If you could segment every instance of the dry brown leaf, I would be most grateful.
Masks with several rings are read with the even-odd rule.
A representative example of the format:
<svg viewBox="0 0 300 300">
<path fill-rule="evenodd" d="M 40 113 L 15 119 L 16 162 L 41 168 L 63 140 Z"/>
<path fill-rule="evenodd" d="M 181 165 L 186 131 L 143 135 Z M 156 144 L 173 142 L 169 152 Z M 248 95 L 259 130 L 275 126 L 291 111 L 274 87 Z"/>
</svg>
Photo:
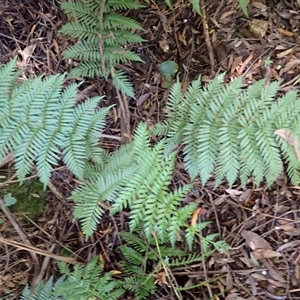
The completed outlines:
<svg viewBox="0 0 300 300">
<path fill-rule="evenodd" d="M 290 37 L 294 36 L 294 33 L 290 31 L 286 30 L 282 28 L 277 28 L 277 31 L 281 33 L 286 36 Z"/>
<path fill-rule="evenodd" d="M 297 137 L 293 137 L 292 134 L 292 132 L 288 129 L 278 129 L 273 133 L 281 137 L 287 141 L 287 143 L 293 147 L 296 155 L 299 161 L 300 161 L 300 156 L 299 141 Z M 300 60 L 299 61 L 300 63 Z"/>
<path fill-rule="evenodd" d="M 253 250 L 260 249 L 272 249 L 271 245 L 263 238 L 259 235 L 258 234 L 251 231 L 243 230 L 241 233 L 242 237 L 246 240 L 246 244 Z"/>
<path fill-rule="evenodd" d="M 148 93 L 143 94 L 138 98 L 136 102 L 136 106 L 138 107 L 142 105 L 143 105 L 144 102 L 148 100 L 151 95 L 152 94 L 148 92 Z"/>
<path fill-rule="evenodd" d="M 32 55 L 36 47 L 36 44 L 33 45 L 30 45 L 25 48 L 23 49 L 25 50 L 19 50 L 19 52 L 23 59 L 24 65 L 25 67 L 26 65 L 27 64 L 29 59 Z"/>
<path fill-rule="evenodd" d="M 269 258 L 277 257 L 281 257 L 282 255 L 281 253 L 274 251 L 270 249 L 256 249 L 252 252 L 256 259 Z"/>
<path fill-rule="evenodd" d="M 285 64 L 285 67 L 280 70 L 279 74 L 280 76 L 285 73 L 289 71 L 294 68 L 295 68 L 300 65 L 300 59 L 295 59 Z"/>
<path fill-rule="evenodd" d="M 236 293 L 232 293 L 232 294 L 227 295 L 225 299 L 226 300 L 241 300 L 245 299 L 244 297 L 240 297 L 240 294 Z"/>
<path fill-rule="evenodd" d="M 239 191 L 234 189 L 227 189 L 225 190 L 229 195 L 234 197 L 239 196 L 243 194 L 243 191 Z"/>
<path fill-rule="evenodd" d="M 265 36 L 268 26 L 268 22 L 264 20 L 258 19 L 253 19 L 250 23 L 249 27 L 249 31 L 255 36 L 258 38 L 262 38 Z"/>
</svg>

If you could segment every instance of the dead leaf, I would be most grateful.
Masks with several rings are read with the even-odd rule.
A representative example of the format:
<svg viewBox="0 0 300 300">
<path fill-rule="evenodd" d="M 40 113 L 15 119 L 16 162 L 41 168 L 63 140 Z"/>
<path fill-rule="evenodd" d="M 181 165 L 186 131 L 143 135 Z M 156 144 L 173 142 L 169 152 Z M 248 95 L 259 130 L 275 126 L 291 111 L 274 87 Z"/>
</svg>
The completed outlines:
<svg viewBox="0 0 300 300">
<path fill-rule="evenodd" d="M 278 129 L 273 133 L 281 137 L 287 141 L 287 143 L 293 147 L 296 155 L 299 161 L 300 161 L 300 156 L 299 141 L 297 137 L 293 137 L 292 134 L 292 132 L 288 129 Z M 300 64 L 300 59 L 299 62 Z"/>
<path fill-rule="evenodd" d="M 239 196 L 243 194 L 243 191 L 239 191 L 234 189 L 227 189 L 225 190 L 229 195 L 234 197 Z"/>
<path fill-rule="evenodd" d="M 36 45 L 31 45 L 27 46 L 24 50 L 19 50 L 19 52 L 21 55 L 25 64 L 26 65 L 28 61 L 28 60 L 32 55 L 36 47 Z"/>
<path fill-rule="evenodd" d="M 258 38 L 262 38 L 265 36 L 268 26 L 268 22 L 264 20 L 258 19 L 254 19 L 250 22 L 249 26 L 249 30 L 252 34 Z"/>
<path fill-rule="evenodd" d="M 191 219 L 191 226 L 195 226 L 197 222 L 198 216 L 201 211 L 201 208 L 197 208 L 194 212 Z"/>
<path fill-rule="evenodd" d="M 137 99 L 136 104 L 137 107 L 141 106 L 144 102 L 148 100 L 148 99 L 151 95 L 151 93 L 147 92 L 149 93 L 146 93 L 142 95 Z"/>
<path fill-rule="evenodd" d="M 228 196 L 226 195 L 221 195 L 215 199 L 214 200 L 214 205 L 218 206 L 219 205 L 220 205 L 225 202 L 225 201 Z"/>
<path fill-rule="evenodd" d="M 287 63 L 286 63 L 285 67 L 280 70 L 279 74 L 280 76 L 285 73 L 289 71 L 294 68 L 295 68 L 300 65 L 300 59 L 295 59 L 291 61 Z"/>
<path fill-rule="evenodd" d="M 253 255 L 254 255 L 256 259 L 269 258 L 277 257 L 281 257 L 282 255 L 281 253 L 274 251 L 270 249 L 257 249 L 253 251 Z"/>
<path fill-rule="evenodd" d="M 290 37 L 294 36 L 294 33 L 290 31 L 288 31 L 282 28 L 277 28 L 277 31 L 281 33 L 286 36 Z"/>
<path fill-rule="evenodd" d="M 226 300 L 241 300 L 245 299 L 244 297 L 240 297 L 240 294 L 236 293 L 232 293 L 232 294 L 227 295 L 225 299 Z"/>
<path fill-rule="evenodd" d="M 258 234 L 251 231 L 249 231 L 243 230 L 241 233 L 242 237 L 246 240 L 246 244 L 253 250 L 260 249 L 272 249 L 271 245 L 263 238 L 259 235 Z"/>
</svg>

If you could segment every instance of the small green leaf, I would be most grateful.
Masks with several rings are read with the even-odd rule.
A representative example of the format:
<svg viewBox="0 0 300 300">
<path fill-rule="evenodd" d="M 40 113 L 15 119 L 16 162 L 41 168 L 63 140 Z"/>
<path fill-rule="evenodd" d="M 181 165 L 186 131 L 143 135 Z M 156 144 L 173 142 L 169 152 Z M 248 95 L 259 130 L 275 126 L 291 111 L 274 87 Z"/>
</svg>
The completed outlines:
<svg viewBox="0 0 300 300">
<path fill-rule="evenodd" d="M 192 5 L 194 10 L 201 16 L 202 14 L 201 15 L 200 4 L 200 0 L 190 0 L 190 2 Z"/>
<path fill-rule="evenodd" d="M 238 0 L 240 6 L 243 12 L 246 17 L 249 17 L 247 8 L 248 4 L 249 1 L 247 0 Z"/>
<path fill-rule="evenodd" d="M 159 71 L 162 76 L 162 87 L 165 88 L 169 88 L 172 84 L 172 77 L 178 70 L 178 64 L 172 61 L 166 61 L 161 64 L 159 68 Z"/>
<path fill-rule="evenodd" d="M 14 197 L 11 196 L 11 193 L 4 195 L 4 202 L 7 207 L 8 207 L 15 204 L 17 201 Z"/>
<path fill-rule="evenodd" d="M 160 71 L 161 75 L 165 76 L 169 75 L 173 75 L 177 72 L 178 68 L 178 64 L 172 61 L 166 61 L 162 63 L 159 68 L 159 73 Z"/>
</svg>

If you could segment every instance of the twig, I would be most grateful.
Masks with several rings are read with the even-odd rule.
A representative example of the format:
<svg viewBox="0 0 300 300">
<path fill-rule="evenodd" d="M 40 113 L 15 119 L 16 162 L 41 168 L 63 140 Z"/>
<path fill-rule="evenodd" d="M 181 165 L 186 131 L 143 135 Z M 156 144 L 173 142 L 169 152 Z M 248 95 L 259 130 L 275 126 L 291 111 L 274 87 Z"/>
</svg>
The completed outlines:
<svg viewBox="0 0 300 300">
<path fill-rule="evenodd" d="M 202 5 L 201 6 L 201 10 L 202 18 L 202 23 L 203 31 L 207 48 L 209 57 L 210 64 L 212 76 L 214 77 L 215 73 L 214 69 L 215 69 L 214 57 L 212 45 L 210 39 L 206 13 L 204 5 Z M 200 1 L 201 4 L 204 2 L 202 1 Z"/>
<path fill-rule="evenodd" d="M 76 264 L 82 264 L 72 257 L 67 257 L 54 254 L 48 251 L 43 250 L 36 247 L 24 244 L 14 241 L 13 241 L 0 237 L 0 242 L 13 246 L 19 249 L 25 250 L 31 253 L 38 254 L 45 256 L 47 256 L 57 260 L 64 261 L 67 263 L 75 265 Z"/>
<path fill-rule="evenodd" d="M 0 167 L 1 167 L 12 161 L 13 161 L 14 155 L 13 157 L 13 153 L 9 153 L 6 157 L 5 156 L 1 162 L 0 160 Z"/>
<path fill-rule="evenodd" d="M 49 264 L 49 262 L 51 258 L 50 256 L 46 256 L 44 259 L 42 266 L 38 275 L 36 279 L 36 282 L 40 282 L 42 281 L 47 268 Z M 56 244 L 52 244 L 52 245 L 49 250 L 49 252 L 53 252 L 56 246 Z"/>
<path fill-rule="evenodd" d="M 10 211 L 6 206 L 3 199 L 1 197 L 0 199 L 0 207 L 14 228 L 24 243 L 25 244 L 31 247 L 32 246 L 30 241 L 16 220 L 13 216 Z M 35 280 L 38 276 L 40 268 L 40 264 L 37 256 L 35 252 L 30 252 L 30 254 L 34 264 L 34 275 L 31 286 L 31 289 L 34 289 L 36 285 L 36 281 Z M 1 241 L 5 239 L 0 237 Z"/>
<path fill-rule="evenodd" d="M 124 125 L 123 125 L 126 132 L 125 136 L 122 129 L 121 132 L 123 141 L 127 140 L 131 142 L 132 139 L 130 133 L 130 114 L 128 106 L 128 102 L 125 95 L 121 95 L 121 93 L 116 89 L 115 88 L 116 91 L 120 106 L 121 112 L 121 116 L 122 116 L 121 120 L 122 121 L 123 118 Z M 115 71 L 114 67 L 111 67 L 111 75 L 113 79 L 115 75 Z M 121 122 L 121 126 L 122 126 L 122 122 Z"/>
</svg>

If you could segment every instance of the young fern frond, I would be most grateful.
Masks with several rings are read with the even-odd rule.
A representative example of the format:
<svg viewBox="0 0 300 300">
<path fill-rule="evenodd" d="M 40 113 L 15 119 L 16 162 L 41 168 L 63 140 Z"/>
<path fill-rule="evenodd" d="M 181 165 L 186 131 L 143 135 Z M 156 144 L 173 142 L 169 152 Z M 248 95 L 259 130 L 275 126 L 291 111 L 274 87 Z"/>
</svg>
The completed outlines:
<svg viewBox="0 0 300 300">
<path fill-rule="evenodd" d="M 126 292 L 121 286 L 121 282 L 118 280 L 112 279 L 112 274 L 108 272 L 103 274 L 103 262 L 99 262 L 96 255 L 86 266 L 83 266 L 78 264 L 74 266 L 73 271 L 68 267 L 66 263 L 59 262 L 58 265 L 62 275 L 54 285 L 52 276 L 46 283 L 42 282 L 35 288 L 32 294 L 28 287 L 27 285 L 22 293 L 21 300 L 79 300 L 94 299 L 96 298 L 104 300 L 116 300 Z"/>
<path fill-rule="evenodd" d="M 28 285 L 26 285 L 22 293 L 20 300 L 66 300 L 66 298 L 65 297 L 56 295 L 55 292 L 59 287 L 64 285 L 65 276 L 61 276 L 54 284 L 54 279 L 52 275 L 47 282 L 41 281 L 38 285 L 34 290 L 32 294 Z"/>
<path fill-rule="evenodd" d="M 76 204 L 73 215 L 80 220 L 83 232 L 88 237 L 95 231 L 100 219 L 105 211 L 105 203 L 101 204 L 106 201 L 113 202 L 118 194 L 118 190 L 128 178 L 130 178 L 136 171 L 137 167 L 133 162 L 131 151 L 131 145 L 125 145 L 118 151 L 104 159 L 102 163 L 98 164 L 94 172 L 90 168 L 85 176 L 88 179 L 85 184 L 76 189 L 72 194 L 70 198 L 71 200 L 75 201 Z"/>
<path fill-rule="evenodd" d="M 101 101 L 100 97 L 89 99 L 79 105 L 75 105 L 78 85 L 73 84 L 63 90 L 64 75 L 55 75 L 44 79 L 40 77 L 13 85 L 5 79 L 0 78 L 0 89 L 6 90 L 5 94 L 0 97 L 4 108 L 0 112 L 0 162 L 10 151 L 14 153 L 16 172 L 22 182 L 35 164 L 40 180 L 46 186 L 50 178 L 53 168 L 61 158 L 61 154 L 67 166 L 77 177 L 82 179 L 89 158 L 95 153 L 99 154 L 97 159 L 101 161 L 99 148 L 97 141 L 97 133 L 103 129 L 105 117 L 109 108 L 98 110 L 96 106 Z M 15 76 L 8 74 L 19 73 L 15 71 L 15 60 L 0 69 L 0 75 L 7 76 L 15 79 Z"/>
<path fill-rule="evenodd" d="M 173 145 L 175 141 L 184 145 L 184 159 L 187 170 L 192 178 L 199 175 L 204 185 L 214 171 L 215 175 L 215 186 L 219 185 L 225 177 L 231 187 L 239 177 L 244 184 L 250 176 L 254 176 L 258 184 L 265 178 L 269 186 L 273 183 L 282 170 L 283 163 L 287 163 L 287 173 L 294 184 L 298 184 L 300 180 L 300 163 L 295 154 L 292 146 L 274 134 L 276 130 L 286 128 L 293 132 L 294 139 L 299 138 L 300 119 L 299 115 L 300 109 L 297 103 L 298 94 L 292 91 L 279 99 L 275 99 L 279 86 L 278 82 L 265 86 L 265 80 L 260 80 L 247 89 L 242 90 L 242 78 L 235 79 L 228 85 L 224 85 L 224 75 L 219 75 L 205 87 L 201 87 L 199 80 L 193 82 L 184 96 L 180 96 L 179 88 L 176 84 L 172 89 L 167 107 L 167 120 L 153 129 L 151 133 L 162 134 L 167 133 L 167 144 Z"/>
<path fill-rule="evenodd" d="M 131 61 L 136 61 L 143 62 L 141 58 L 133 52 L 125 49 L 124 46 L 129 44 L 142 42 L 144 40 L 131 31 L 138 30 L 142 30 L 142 27 L 134 20 L 117 13 L 113 10 L 124 9 L 137 9 L 142 6 L 136 2 L 127 0 L 122 2 L 112 1 L 105 1 L 103 8 L 100 1 L 88 0 L 73 0 L 75 1 L 61 3 L 62 9 L 76 20 L 66 24 L 62 27 L 61 32 L 78 39 L 78 43 L 66 49 L 64 55 L 64 59 L 78 59 L 82 61 L 81 65 L 73 70 L 70 74 L 71 77 L 92 77 L 99 76 L 107 78 L 112 68 L 116 68 L 118 64 L 124 64 Z M 114 86 L 123 93 L 134 98 L 133 88 L 124 72 L 117 70 L 114 75 L 111 73 Z"/>
</svg>

